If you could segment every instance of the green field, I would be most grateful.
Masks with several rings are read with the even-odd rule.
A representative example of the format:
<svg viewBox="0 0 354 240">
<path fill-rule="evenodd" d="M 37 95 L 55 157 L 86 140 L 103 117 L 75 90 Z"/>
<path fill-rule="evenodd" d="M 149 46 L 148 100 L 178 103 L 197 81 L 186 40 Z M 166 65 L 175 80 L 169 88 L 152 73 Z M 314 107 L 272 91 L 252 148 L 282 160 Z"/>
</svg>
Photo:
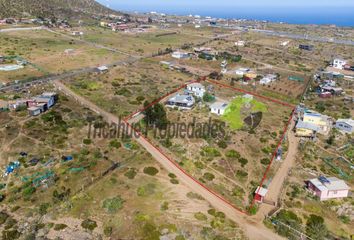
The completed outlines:
<svg viewBox="0 0 354 240">
<path fill-rule="evenodd" d="M 243 117 L 244 118 L 245 117 L 243 113 L 246 109 L 251 107 L 251 112 L 267 112 L 267 108 L 266 105 L 258 101 L 240 97 L 236 97 L 235 99 L 231 101 L 231 102 L 225 111 L 224 116 L 223 114 L 222 119 L 228 123 L 231 129 L 236 130 L 241 129 L 244 125 Z"/>
</svg>

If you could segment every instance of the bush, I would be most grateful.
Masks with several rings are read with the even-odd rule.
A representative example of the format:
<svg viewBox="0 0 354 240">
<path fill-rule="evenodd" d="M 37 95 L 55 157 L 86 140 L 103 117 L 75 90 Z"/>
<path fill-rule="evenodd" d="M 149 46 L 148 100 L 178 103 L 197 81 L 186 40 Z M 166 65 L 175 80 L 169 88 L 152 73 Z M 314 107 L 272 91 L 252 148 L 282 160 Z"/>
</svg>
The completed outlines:
<svg viewBox="0 0 354 240">
<path fill-rule="evenodd" d="M 176 179 L 170 179 L 170 182 L 173 184 L 179 184 L 179 181 Z"/>
<path fill-rule="evenodd" d="M 168 176 L 173 179 L 176 178 L 176 175 L 172 173 L 169 173 Z"/>
<path fill-rule="evenodd" d="M 197 220 L 202 221 L 207 221 L 207 216 L 204 214 L 200 212 L 198 212 L 194 214 L 194 216 Z"/>
<path fill-rule="evenodd" d="M 92 231 L 97 227 L 97 223 L 95 221 L 88 219 L 84 220 L 81 224 L 82 228 Z"/>
<path fill-rule="evenodd" d="M 168 202 L 163 202 L 160 209 L 162 210 L 160 211 L 164 211 L 168 210 L 168 204 L 169 206 Z"/>
<path fill-rule="evenodd" d="M 215 177 L 212 173 L 206 172 L 208 173 L 204 173 L 203 178 L 209 181 L 212 181 Z"/>
<path fill-rule="evenodd" d="M 140 196 L 148 196 L 154 194 L 155 192 L 156 185 L 152 183 L 149 183 L 145 185 L 138 188 L 137 191 L 137 195 Z"/>
<path fill-rule="evenodd" d="M 123 207 L 124 200 L 119 196 L 113 198 L 104 200 L 103 204 L 103 208 L 105 208 L 108 213 L 115 213 Z"/>
<path fill-rule="evenodd" d="M 244 167 L 248 162 L 248 160 L 244 158 L 241 158 L 237 161 L 239 161 L 242 167 Z"/>
<path fill-rule="evenodd" d="M 248 173 L 242 170 L 237 170 L 236 175 L 237 176 L 241 178 L 247 177 L 248 175 Z"/>
<path fill-rule="evenodd" d="M 154 176 L 159 172 L 155 167 L 145 167 L 143 171 L 144 173 L 149 175 Z"/>
<path fill-rule="evenodd" d="M 125 176 L 129 179 L 134 179 L 137 174 L 137 172 L 135 168 L 131 168 L 123 175 Z"/>
<path fill-rule="evenodd" d="M 112 235 L 113 229 L 112 227 L 108 226 L 107 225 L 104 229 L 104 231 L 103 231 L 105 236 L 108 237 L 110 237 Z"/>
<path fill-rule="evenodd" d="M 0 225 L 4 224 L 8 218 L 10 216 L 5 212 L 0 212 Z"/>
<path fill-rule="evenodd" d="M 224 141 L 222 140 L 217 143 L 219 147 L 223 149 L 227 148 L 227 143 Z"/>
<path fill-rule="evenodd" d="M 313 239 L 318 240 L 326 239 L 326 238 L 328 231 L 326 226 L 324 223 L 324 219 L 320 216 L 315 215 L 311 214 L 307 221 L 306 226 L 306 231 L 307 235 Z"/>
<path fill-rule="evenodd" d="M 114 139 L 115 140 L 111 140 L 109 144 L 111 146 L 109 147 L 116 148 L 117 149 L 121 147 L 121 144 L 118 140 Z"/>
<path fill-rule="evenodd" d="M 27 187 L 23 190 L 22 194 L 25 199 L 29 199 L 31 196 L 36 190 L 34 187 L 30 186 L 28 187 Z"/>
<path fill-rule="evenodd" d="M 234 159 L 236 159 L 240 158 L 241 154 L 234 150 L 230 150 L 226 153 L 226 157 Z"/>
<path fill-rule="evenodd" d="M 66 224 L 55 224 L 54 226 L 54 230 L 59 231 L 64 229 L 68 227 L 67 226 Z"/>
<path fill-rule="evenodd" d="M 92 140 L 90 139 L 84 139 L 83 142 L 85 145 L 88 145 L 92 143 Z"/>
<path fill-rule="evenodd" d="M 18 239 L 21 235 L 21 233 L 16 230 L 4 230 L 2 233 L 2 239 L 5 240 L 11 240 Z"/>
<path fill-rule="evenodd" d="M 265 165 L 269 165 L 270 163 L 270 159 L 266 158 L 262 158 L 264 159 L 261 159 L 261 164 Z"/>
</svg>

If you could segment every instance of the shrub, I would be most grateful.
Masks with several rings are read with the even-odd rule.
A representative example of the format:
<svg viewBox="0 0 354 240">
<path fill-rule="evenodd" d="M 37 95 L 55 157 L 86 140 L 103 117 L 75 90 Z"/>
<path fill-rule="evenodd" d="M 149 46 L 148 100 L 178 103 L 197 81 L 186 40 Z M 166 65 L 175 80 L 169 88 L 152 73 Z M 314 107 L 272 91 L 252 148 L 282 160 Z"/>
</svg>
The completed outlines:
<svg viewBox="0 0 354 240">
<path fill-rule="evenodd" d="M 10 216 L 5 212 L 0 212 L 0 225 L 4 224 L 8 218 Z"/>
<path fill-rule="evenodd" d="M 107 226 L 103 229 L 105 230 L 103 231 L 105 236 L 108 237 L 110 237 L 112 234 L 113 228 L 109 226 Z"/>
<path fill-rule="evenodd" d="M 222 140 L 218 142 L 218 145 L 219 147 L 224 149 L 227 148 L 227 143 L 224 141 Z"/>
<path fill-rule="evenodd" d="M 241 158 L 237 161 L 239 161 L 242 167 L 244 167 L 248 162 L 248 160 L 244 158 Z"/>
<path fill-rule="evenodd" d="M 4 230 L 2 233 L 2 239 L 5 240 L 11 240 L 18 239 L 21 235 L 21 233 L 19 231 L 15 230 Z"/>
<path fill-rule="evenodd" d="M 203 178 L 209 181 L 211 181 L 216 177 L 211 173 L 207 173 L 209 172 L 205 173 L 204 172 Z"/>
<path fill-rule="evenodd" d="M 149 183 L 145 185 L 138 188 L 137 191 L 137 195 L 140 196 L 148 196 L 154 194 L 155 192 L 156 185 L 152 183 Z"/>
<path fill-rule="evenodd" d="M 84 220 L 81 224 L 82 228 L 92 231 L 97 227 L 97 223 L 95 221 L 88 219 Z"/>
<path fill-rule="evenodd" d="M 115 213 L 123 207 L 124 200 L 119 196 L 113 198 L 104 200 L 103 204 L 103 208 L 105 208 L 108 213 Z"/>
<path fill-rule="evenodd" d="M 22 194 L 25 199 L 29 199 L 31 196 L 36 190 L 34 187 L 30 186 L 28 187 L 27 187 L 23 190 Z"/>
<path fill-rule="evenodd" d="M 64 229 L 68 227 L 67 226 L 66 224 L 55 224 L 54 226 L 54 230 L 59 231 Z"/>
<path fill-rule="evenodd" d="M 111 146 L 109 147 L 116 148 L 117 149 L 121 147 L 121 144 L 118 140 L 114 139 L 115 140 L 111 140 L 109 144 Z"/>
<path fill-rule="evenodd" d="M 248 173 L 242 170 L 237 170 L 236 175 L 241 178 L 247 177 L 248 175 Z"/>
<path fill-rule="evenodd" d="M 265 165 L 269 165 L 270 161 L 271 160 L 267 158 L 263 158 L 262 160 L 261 158 L 261 164 Z"/>
<path fill-rule="evenodd" d="M 134 179 L 137 174 L 137 172 L 135 168 L 131 168 L 123 175 L 125 176 L 129 179 Z"/>
<path fill-rule="evenodd" d="M 160 211 L 164 211 L 168 210 L 168 204 L 169 206 L 168 202 L 163 202 L 160 209 L 162 210 Z"/>
<path fill-rule="evenodd" d="M 179 181 L 176 179 L 170 179 L 170 182 L 173 184 L 179 184 Z"/>
<path fill-rule="evenodd" d="M 145 167 L 143 171 L 144 173 L 149 175 L 154 176 L 159 172 L 155 167 Z"/>
<path fill-rule="evenodd" d="M 241 154 L 234 150 L 230 150 L 226 153 L 226 157 L 234 159 L 236 159 L 240 158 Z"/>
<path fill-rule="evenodd" d="M 169 177 L 174 179 L 175 177 L 176 179 L 176 175 L 172 173 L 169 173 L 168 175 Z"/>
<path fill-rule="evenodd" d="M 92 143 L 92 140 L 90 139 L 84 139 L 83 142 L 85 145 L 88 145 Z"/>
<path fill-rule="evenodd" d="M 202 221 L 207 221 L 207 216 L 204 214 L 200 212 L 198 212 L 194 214 L 194 216 L 197 220 Z"/>
</svg>

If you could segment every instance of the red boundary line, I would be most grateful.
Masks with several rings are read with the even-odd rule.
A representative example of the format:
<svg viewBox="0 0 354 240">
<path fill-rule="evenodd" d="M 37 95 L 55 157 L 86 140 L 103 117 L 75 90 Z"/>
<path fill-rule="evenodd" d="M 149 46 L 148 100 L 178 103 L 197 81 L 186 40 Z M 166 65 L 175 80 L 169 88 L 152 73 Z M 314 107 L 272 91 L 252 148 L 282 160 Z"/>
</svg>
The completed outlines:
<svg viewBox="0 0 354 240">
<path fill-rule="evenodd" d="M 232 89 L 236 91 L 252 95 L 269 101 L 282 105 L 288 107 L 293 108 L 296 106 L 279 100 L 268 97 L 252 92 L 248 91 L 238 88 L 225 84 L 212 80 L 206 80 L 206 81 L 223 87 Z"/>
<path fill-rule="evenodd" d="M 144 137 L 142 133 L 135 129 L 129 122 L 129 121 L 135 114 L 140 113 L 153 106 L 159 102 L 163 99 L 169 96 L 190 84 L 198 82 L 201 82 L 201 80 L 196 80 L 184 84 L 155 100 L 145 107 L 132 113 L 122 120 L 131 128 L 141 137 L 147 142 L 156 150 L 165 157 L 173 164 L 184 174 L 196 183 L 215 196 L 227 204 L 231 207 L 243 214 L 249 215 L 249 213 L 236 207 L 229 201 L 222 197 L 217 193 L 207 187 L 192 176 L 188 173 L 181 167 L 170 157 L 165 154 L 159 147 L 154 145 L 148 138 Z M 293 108 L 291 114 L 286 126 L 285 125 L 284 130 L 276 148 L 272 156 L 271 160 L 266 169 L 264 173 L 261 181 L 259 186 L 262 186 L 266 178 L 272 164 L 279 148 L 281 145 L 285 137 L 285 135 L 290 125 L 294 115 L 295 107 L 294 105 L 287 103 L 268 97 L 248 91 L 234 87 L 211 80 L 204 80 L 206 81 L 223 87 L 232 89 L 238 92 L 246 93 L 287 107 Z M 252 208 L 255 203 L 255 195 L 252 202 L 249 207 Z M 257 193 L 258 195 L 259 189 Z"/>
<path fill-rule="evenodd" d="M 149 143 L 151 147 L 152 147 L 165 157 L 174 165 L 185 175 L 187 176 L 196 183 L 212 194 L 216 197 L 223 201 L 236 210 L 244 214 L 246 214 L 248 213 L 238 208 L 231 203 L 227 200 L 222 197 L 217 193 L 207 187 L 192 176 L 188 173 L 181 167 L 170 157 L 166 154 L 158 147 L 153 144 L 148 138 L 144 137 L 142 133 L 138 131 L 127 121 L 124 122 L 129 126 L 142 138 Z"/>
<path fill-rule="evenodd" d="M 261 181 L 259 185 L 258 186 L 262 187 L 263 184 L 266 178 L 271 166 L 280 147 L 285 137 L 285 135 L 288 129 L 291 124 L 291 122 L 293 118 L 295 110 L 295 108 L 294 108 L 291 113 L 288 121 L 285 127 L 281 137 L 275 150 L 272 155 L 272 156 L 271 160 L 266 169 L 264 173 Z M 252 203 L 250 206 L 251 209 L 254 206 L 256 198 L 256 194 L 253 199 Z M 256 193 L 257 194 L 258 194 L 260 190 L 260 187 Z"/>
</svg>

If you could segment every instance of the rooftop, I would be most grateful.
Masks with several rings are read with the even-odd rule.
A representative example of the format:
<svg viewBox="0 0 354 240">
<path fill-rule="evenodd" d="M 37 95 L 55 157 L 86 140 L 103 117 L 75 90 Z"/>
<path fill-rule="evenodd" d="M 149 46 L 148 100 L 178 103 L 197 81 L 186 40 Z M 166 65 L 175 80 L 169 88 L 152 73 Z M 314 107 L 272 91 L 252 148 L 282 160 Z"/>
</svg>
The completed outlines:
<svg viewBox="0 0 354 240">
<path fill-rule="evenodd" d="M 348 190 L 350 189 L 348 185 L 342 180 L 339 179 L 335 177 L 327 177 L 329 178 L 323 177 L 318 177 L 320 178 L 315 178 L 310 180 L 311 183 L 318 189 L 322 191 L 326 191 L 327 190 L 331 191 L 344 190 Z"/>
<path fill-rule="evenodd" d="M 320 130 L 318 126 L 312 123 L 306 122 L 302 122 L 304 121 L 299 120 L 296 126 L 296 128 L 300 128 L 312 130 L 317 132 L 318 131 Z"/>
<path fill-rule="evenodd" d="M 210 104 L 210 108 L 221 109 L 226 109 L 228 105 L 227 103 L 223 102 L 217 102 L 213 103 L 211 106 Z"/>
</svg>

